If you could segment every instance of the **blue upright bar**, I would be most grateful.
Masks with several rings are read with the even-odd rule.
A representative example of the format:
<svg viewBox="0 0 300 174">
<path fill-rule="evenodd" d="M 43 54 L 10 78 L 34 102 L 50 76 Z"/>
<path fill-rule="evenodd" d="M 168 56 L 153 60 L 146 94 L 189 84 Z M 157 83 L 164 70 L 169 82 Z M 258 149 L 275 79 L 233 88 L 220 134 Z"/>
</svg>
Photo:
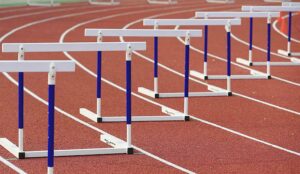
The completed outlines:
<svg viewBox="0 0 300 174">
<path fill-rule="evenodd" d="M 154 37 L 154 78 L 157 78 L 158 76 L 158 37 Z"/>
<path fill-rule="evenodd" d="M 290 43 L 291 39 L 292 27 L 292 12 L 289 12 L 288 26 L 288 40 Z"/>
<path fill-rule="evenodd" d="M 229 32 L 231 31 L 227 32 L 227 76 L 231 76 L 231 32 Z"/>
<path fill-rule="evenodd" d="M 251 50 L 252 52 L 253 40 L 253 17 L 250 17 L 250 21 L 249 36 L 249 50 Z"/>
<path fill-rule="evenodd" d="M 99 51 L 97 53 L 97 98 L 101 98 L 101 85 L 102 69 L 102 53 L 103 52 Z"/>
<path fill-rule="evenodd" d="M 53 168 L 54 164 L 54 119 L 55 95 L 55 85 L 48 85 L 48 168 Z"/>
<path fill-rule="evenodd" d="M 267 61 L 270 62 L 271 58 L 271 23 L 268 23 L 267 30 L 268 31 L 267 36 Z"/>
<path fill-rule="evenodd" d="M 131 60 L 126 60 L 126 121 L 127 125 L 131 125 L 132 120 L 131 119 Z"/>
<path fill-rule="evenodd" d="M 18 127 L 19 129 L 23 129 L 24 127 L 24 74 L 23 72 L 19 72 L 18 75 L 18 84 L 19 82 L 18 89 Z"/>
<path fill-rule="evenodd" d="M 209 26 L 205 25 L 204 34 L 204 62 L 207 62 L 208 58 L 207 60 L 208 56 L 208 27 Z"/>
<path fill-rule="evenodd" d="M 184 86 L 184 97 L 187 97 L 185 98 L 189 97 L 189 63 L 190 49 L 190 45 L 185 45 L 185 71 Z"/>
</svg>

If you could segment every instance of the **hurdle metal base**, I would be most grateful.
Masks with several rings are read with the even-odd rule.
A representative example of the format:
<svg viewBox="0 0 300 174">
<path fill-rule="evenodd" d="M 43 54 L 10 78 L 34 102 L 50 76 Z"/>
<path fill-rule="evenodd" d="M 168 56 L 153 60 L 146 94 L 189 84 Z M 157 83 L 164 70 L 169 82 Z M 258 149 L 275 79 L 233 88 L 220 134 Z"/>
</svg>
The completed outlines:
<svg viewBox="0 0 300 174">
<path fill-rule="evenodd" d="M 178 111 L 174 112 L 176 111 L 175 110 L 169 111 L 171 110 L 170 108 L 162 107 L 162 112 L 167 114 L 169 115 L 161 116 L 132 116 L 132 121 L 137 122 L 145 122 L 150 121 L 154 122 L 159 121 L 188 121 L 189 119 L 189 117 Z M 124 122 L 126 121 L 126 117 L 124 116 L 103 116 L 99 117 L 93 112 L 85 108 L 80 108 L 80 114 L 92 120 L 92 121 L 100 123 L 100 122 L 104 123 L 105 122 Z M 175 114 L 171 115 L 175 112 L 177 114 Z"/>
<path fill-rule="evenodd" d="M 233 3 L 236 1 L 234 0 L 205 0 L 209 3 L 217 3 L 222 4 Z"/>
<path fill-rule="evenodd" d="M 161 4 L 168 5 L 168 4 L 172 5 L 173 4 L 177 4 L 177 1 L 171 0 L 173 1 L 166 0 L 168 1 L 162 1 L 148 0 L 148 3 L 151 4 Z"/>
<path fill-rule="evenodd" d="M 266 74 L 258 71 L 251 70 L 249 75 L 231 75 L 231 79 L 243 80 L 250 79 L 267 79 L 270 77 Z M 190 71 L 191 76 L 205 80 L 226 80 L 227 78 L 227 76 L 225 75 L 205 75 L 199 72 L 195 71 L 191 70 L 193 71 Z"/>
<path fill-rule="evenodd" d="M 56 7 L 62 5 L 59 3 L 55 3 L 53 4 L 49 3 L 51 4 L 43 3 L 33 3 L 31 2 L 26 4 L 29 6 L 33 6 L 48 7 Z"/>
<path fill-rule="evenodd" d="M 216 87 L 211 85 L 209 85 L 208 88 L 211 92 L 189 92 L 189 97 L 205 97 L 212 96 L 210 97 L 219 96 L 230 96 L 229 92 L 221 88 Z M 154 98 L 175 98 L 184 97 L 184 93 L 180 92 L 170 93 L 156 93 L 153 91 L 143 87 L 139 87 L 138 90 L 138 92 L 149 97 Z"/>
<path fill-rule="evenodd" d="M 120 5 L 120 2 L 100 2 L 89 0 L 89 3 L 92 5 Z"/>
<path fill-rule="evenodd" d="M 115 141 L 118 139 L 113 139 L 112 135 L 111 137 L 110 135 L 110 143 L 107 143 L 107 141 L 102 141 L 105 143 L 109 145 L 114 144 L 113 148 L 100 148 L 80 149 L 76 149 L 56 150 L 54 152 L 54 156 L 82 156 L 99 155 L 120 154 L 127 154 L 132 153 L 133 149 L 132 148 L 128 148 L 126 143 L 119 141 L 121 140 Z M 0 145 L 7 150 L 17 158 L 19 159 L 32 158 L 47 157 L 47 150 L 35 151 L 20 151 L 19 147 L 6 138 L 0 138 Z M 108 135 L 105 136 L 108 137 Z"/>
<path fill-rule="evenodd" d="M 289 62 L 270 62 L 270 66 L 299 66 L 300 64 L 300 59 L 295 58 L 291 58 L 291 61 Z M 266 66 L 267 64 L 267 62 L 250 62 L 247 60 L 241 58 L 237 58 L 236 61 L 241 64 L 248 66 Z"/>
<path fill-rule="evenodd" d="M 300 52 L 289 52 L 285 50 L 278 50 L 278 54 L 282 54 L 281 55 L 292 57 L 290 56 L 300 56 Z M 300 63 L 300 59 L 298 59 L 299 61 Z"/>
</svg>

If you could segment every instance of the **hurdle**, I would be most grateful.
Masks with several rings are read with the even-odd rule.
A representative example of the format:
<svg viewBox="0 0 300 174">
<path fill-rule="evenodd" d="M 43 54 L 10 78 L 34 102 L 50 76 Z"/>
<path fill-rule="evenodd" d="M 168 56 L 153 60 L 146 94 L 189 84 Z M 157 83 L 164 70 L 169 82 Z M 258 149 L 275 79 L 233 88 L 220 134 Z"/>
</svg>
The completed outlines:
<svg viewBox="0 0 300 174">
<path fill-rule="evenodd" d="M 188 35 L 190 37 L 202 37 L 202 30 L 163 30 L 141 29 L 85 29 L 85 36 L 97 37 L 97 42 L 102 42 L 105 37 L 154 37 L 157 39 L 157 37 L 184 37 Z M 89 110 L 84 108 L 80 108 L 80 113 L 90 119 L 96 122 L 116 122 L 125 121 L 125 117 L 106 117 L 108 116 L 103 117 L 101 114 L 101 79 L 102 53 L 98 51 L 97 75 L 97 87 L 96 85 L 97 91 L 97 112 L 95 113 Z M 188 121 L 188 111 L 181 113 L 166 107 L 162 107 L 162 112 L 168 114 L 168 116 L 132 116 L 132 121 L 178 121 L 183 120 Z M 154 49 L 155 55 L 157 55 L 156 49 Z M 184 95 L 182 92 L 181 94 L 182 98 Z M 186 106 L 183 108 L 187 108 Z"/>
<path fill-rule="evenodd" d="M 143 23 L 144 23 L 145 26 L 152 26 L 156 29 L 160 26 L 204 26 L 208 25 L 215 26 L 236 25 L 240 25 L 242 20 L 238 19 L 144 19 Z M 139 92 L 147 96 L 158 98 L 179 97 L 179 93 L 160 93 L 158 90 L 158 60 L 157 56 L 155 56 L 154 63 L 154 91 L 143 87 L 139 87 Z M 212 85 L 208 85 L 208 88 L 209 92 L 201 92 L 191 93 L 190 95 L 191 97 L 196 96 L 194 97 L 215 96 L 231 96 L 232 94 L 231 90 L 230 79 L 227 82 L 227 90 Z M 185 80 L 186 81 L 188 81 L 190 73 L 188 72 L 187 76 Z M 154 47 L 158 47 L 158 41 L 156 41 Z M 184 62 L 188 64 L 186 68 L 187 69 L 189 69 L 189 62 Z"/>
<path fill-rule="evenodd" d="M 131 143 L 131 73 L 131 69 L 130 65 L 131 61 L 131 50 L 145 50 L 146 46 L 145 42 L 134 42 L 130 43 L 122 42 L 92 43 L 88 42 L 76 43 L 71 42 L 67 43 L 8 43 L 2 45 L 2 52 L 18 52 L 18 61 L 0 61 L 0 71 L 5 72 L 19 72 L 19 84 L 18 89 L 19 93 L 18 98 L 19 105 L 18 114 L 19 123 L 18 140 L 18 146 L 6 138 L 0 138 L 0 144 L 2 146 L 16 157 L 20 159 L 30 158 L 45 157 L 48 155 L 49 161 L 48 159 L 50 174 L 53 169 L 53 160 L 54 156 L 74 156 L 93 155 L 116 154 L 133 154 L 133 149 Z M 126 142 L 111 135 L 105 134 L 100 135 L 100 140 L 112 147 L 108 148 L 71 149 L 59 150 L 54 150 L 53 144 L 54 118 L 54 102 L 55 82 L 56 72 L 74 71 L 75 67 L 74 62 L 66 61 L 24 61 L 25 52 L 65 52 L 68 51 L 74 52 L 91 51 L 126 51 L 126 90 L 127 88 L 126 97 L 126 112 L 127 138 Z M 49 99 L 48 103 L 49 123 L 49 137 L 48 154 L 46 150 L 37 151 L 25 151 L 23 141 L 24 119 L 24 96 L 23 72 L 49 72 Z"/>
<path fill-rule="evenodd" d="M 48 0 L 48 2 L 42 1 L 44 2 L 32 2 L 32 0 L 27 0 L 27 5 L 32 6 L 36 6 L 51 7 L 60 6 L 60 3 L 57 3 L 53 0 Z"/>
<path fill-rule="evenodd" d="M 292 12 L 299 11 L 300 11 L 300 6 L 242 6 L 242 11 L 251 11 L 272 12 L 289 12 L 289 28 L 288 26 L 289 34 L 287 47 L 287 51 L 279 50 L 278 49 L 278 53 L 287 56 L 293 56 L 298 54 L 292 54 L 291 49 L 291 26 Z M 295 58 L 291 58 L 289 62 L 272 62 L 270 61 L 271 57 L 271 20 L 268 20 L 268 42 L 267 46 L 268 48 L 267 50 L 268 58 L 267 62 L 250 62 L 249 60 L 241 59 L 237 59 L 237 62 L 248 66 L 266 66 L 264 65 L 271 66 L 299 66 L 300 64 L 300 59 Z M 270 73 L 271 72 L 267 73 L 270 74 Z"/>
<path fill-rule="evenodd" d="M 28 155 L 33 155 L 37 152 L 31 152 L 25 153 L 23 150 L 23 132 L 24 128 L 23 117 L 24 104 L 23 106 L 24 91 L 23 80 L 24 76 L 23 72 L 48 72 L 48 133 L 48 174 L 53 173 L 53 169 L 54 137 L 54 104 L 55 86 L 56 72 L 71 72 L 75 70 L 75 63 L 71 61 L 23 61 L 21 58 L 17 61 L 0 61 L 0 72 L 19 72 L 19 88 L 18 86 L 19 93 L 19 119 L 18 123 L 19 131 L 19 138 L 18 136 L 19 145 L 18 147 L 8 140 L 4 138 L 0 138 L 0 142 L 2 146 L 10 152 L 12 152 L 16 157 L 20 158 L 24 158 Z M 43 152 L 46 153 L 46 151 Z"/>
<path fill-rule="evenodd" d="M 288 19 L 289 24 L 288 31 L 288 36 L 287 51 L 283 50 L 278 50 L 278 53 L 286 56 L 300 56 L 300 52 L 292 52 L 291 49 L 291 36 L 292 38 L 291 34 L 292 30 L 291 32 L 292 25 L 291 27 L 292 23 L 292 12 L 289 12 Z M 283 1 L 282 6 L 292 7 L 293 6 L 300 6 L 300 2 L 284 2 Z M 292 59 L 295 60 L 297 61 L 297 59 Z M 298 61 L 299 63 L 299 58 Z"/>
<path fill-rule="evenodd" d="M 221 18 L 219 17 L 226 18 L 250 18 L 249 41 L 249 62 L 252 62 L 252 54 L 253 32 L 253 18 L 266 18 L 279 17 L 279 12 L 196 12 L 195 16 L 198 17 L 207 19 L 210 18 Z M 205 39 L 204 42 L 205 48 L 204 53 L 205 57 L 204 58 L 204 72 L 203 74 L 196 71 L 191 71 L 191 75 L 195 76 L 195 77 L 207 80 L 208 79 L 224 79 L 228 78 L 224 75 L 207 75 L 207 44 L 208 46 L 207 40 L 209 39 Z M 250 70 L 250 74 L 248 75 L 231 75 L 232 80 L 233 79 L 268 79 L 271 77 L 265 73 L 258 71 L 254 70 Z M 208 27 L 205 27 L 205 36 L 206 38 L 208 34 Z"/>
<path fill-rule="evenodd" d="M 300 2 L 282 2 L 282 6 L 300 6 Z"/>
<path fill-rule="evenodd" d="M 115 0 L 105 0 L 107 1 L 103 0 L 98 1 L 100 0 L 89 0 L 89 3 L 93 5 L 118 5 L 121 3 Z"/>
<path fill-rule="evenodd" d="M 146 1 L 150 4 L 165 4 L 166 5 L 177 4 L 177 0 L 148 0 Z"/>
<path fill-rule="evenodd" d="M 289 2 L 291 0 L 264 0 L 264 2 L 273 3 L 279 2 L 277 3 L 285 2 Z"/>
<path fill-rule="evenodd" d="M 222 4 L 233 3 L 236 1 L 234 0 L 206 0 L 207 3 L 217 3 Z"/>
</svg>

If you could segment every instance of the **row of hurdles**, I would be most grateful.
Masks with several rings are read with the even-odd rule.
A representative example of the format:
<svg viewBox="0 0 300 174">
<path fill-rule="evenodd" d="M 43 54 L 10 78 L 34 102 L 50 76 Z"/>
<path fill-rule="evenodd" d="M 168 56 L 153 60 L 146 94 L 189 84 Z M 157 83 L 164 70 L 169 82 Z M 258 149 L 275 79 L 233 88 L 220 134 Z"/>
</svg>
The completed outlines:
<svg viewBox="0 0 300 174">
<path fill-rule="evenodd" d="M 41 2 L 37 1 L 27 0 L 27 4 L 30 6 L 58 6 L 61 4 L 54 0 L 50 0 L 47 2 Z M 120 3 L 120 1 L 114 0 L 88 0 L 89 3 L 93 5 L 119 5 Z M 148 0 L 146 1 L 150 4 L 161 4 L 170 5 L 179 3 L 176 1 L 178 0 Z M 218 3 L 222 4 L 233 3 L 236 1 L 234 0 L 206 0 L 207 3 Z M 277 2 L 289 2 L 289 0 L 264 0 L 264 2 L 272 2 L 270 3 Z"/>
<path fill-rule="evenodd" d="M 241 12 L 196 12 L 196 16 L 194 16 L 202 19 L 144 19 L 143 24 L 146 26 L 153 26 L 155 29 L 85 29 L 85 37 L 97 37 L 97 42 L 42 43 L 4 43 L 2 46 L 2 52 L 13 52 L 18 53 L 18 60 L 14 61 L 0 61 L 0 72 L 18 72 L 18 146 L 6 138 L 0 138 L 0 144 L 12 154 L 19 159 L 40 157 L 48 157 L 48 173 L 53 173 L 54 161 L 54 156 L 68 156 L 89 155 L 112 154 L 133 154 L 131 138 L 131 125 L 133 121 L 189 121 L 189 116 L 188 105 L 190 97 L 227 96 L 232 96 L 231 85 L 231 79 L 271 79 L 271 66 L 300 66 L 300 60 L 292 57 L 290 62 L 271 62 L 271 18 L 279 17 L 281 11 L 289 11 L 290 22 L 289 26 L 291 27 L 291 22 L 292 12 L 296 11 L 300 11 L 300 3 L 285 3 L 281 6 L 243 6 Z M 97 108 L 96 113 L 85 108 L 80 108 L 80 114 L 96 122 L 126 122 L 127 139 L 125 141 L 108 134 L 104 134 L 100 136 L 100 140 L 111 146 L 111 148 L 72 149 L 58 150 L 54 150 L 54 127 L 56 74 L 59 72 L 75 72 L 75 62 L 66 60 L 25 60 L 25 52 L 97 52 L 96 104 Z M 147 96 L 154 98 L 160 98 L 181 97 L 184 101 L 183 112 L 166 107 L 162 108 L 162 112 L 166 115 L 156 116 L 132 116 L 131 110 L 132 106 L 131 100 L 132 94 L 131 80 L 132 55 L 138 51 L 146 50 L 146 42 L 128 42 L 124 41 L 123 37 L 152 37 L 154 40 L 154 48 L 153 52 L 154 58 L 154 76 L 153 81 L 154 85 L 154 89 L 147 89 L 143 87 L 138 87 L 138 92 Z M 48 72 L 48 150 L 32 151 L 26 151 L 24 147 L 24 73 L 33 72 L 37 73 Z M 103 116 L 101 113 L 101 101 L 102 53 L 109 51 L 121 51 L 126 52 L 125 56 L 126 76 L 126 112 L 125 116 L 116 117 L 114 116 Z M 158 50 L 159 46 L 158 40 L 162 37 L 185 37 L 185 49 L 182 55 L 184 59 L 184 92 L 164 93 L 159 92 L 158 81 L 159 54 Z M 267 72 L 251 71 L 249 75 L 231 75 L 231 27 L 241 25 L 241 18 L 250 18 L 250 31 L 249 56 L 248 60 L 238 58 L 236 61 L 248 66 L 266 66 Z M 225 26 L 227 43 L 227 75 L 207 75 L 208 61 L 208 26 Z M 267 39 L 267 51 L 266 62 L 254 62 L 252 58 L 253 22 L 253 18 L 266 18 L 268 34 Z M 190 71 L 189 65 L 190 59 L 190 44 L 191 38 L 202 37 L 202 30 L 195 30 L 179 29 L 180 26 L 204 26 L 204 72 L 202 73 L 194 70 Z M 208 87 L 209 92 L 189 92 L 189 81 L 190 75 L 206 80 L 213 79 L 222 79 L 227 80 L 227 88 L 225 89 L 210 85 Z M 104 42 L 103 37 L 120 37 L 122 42 Z M 295 54 L 290 51 L 291 39 L 291 28 L 289 28 L 289 35 L 287 56 L 292 56 Z M 172 26 L 177 27 L 174 29 L 158 29 L 163 26 Z"/>
</svg>

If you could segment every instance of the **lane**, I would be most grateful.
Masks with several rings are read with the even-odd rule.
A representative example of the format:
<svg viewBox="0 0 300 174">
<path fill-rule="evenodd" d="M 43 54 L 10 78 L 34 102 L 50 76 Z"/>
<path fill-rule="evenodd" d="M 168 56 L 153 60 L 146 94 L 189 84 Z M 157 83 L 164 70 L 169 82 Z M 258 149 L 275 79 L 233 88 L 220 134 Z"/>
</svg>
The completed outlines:
<svg viewBox="0 0 300 174">
<path fill-rule="evenodd" d="M 135 168 L 131 169 L 134 171 L 135 170 L 137 171 L 144 170 L 146 169 L 133 169 Z M 63 145 L 67 145 L 63 143 L 58 143 L 63 146 Z M 175 169 L 173 169 L 169 170 L 171 169 L 168 170 L 171 172 Z M 94 139 L 98 141 L 98 138 Z M 159 172 L 162 173 L 167 173 L 165 172 Z M 134 164 L 136 163 L 134 162 L 133 162 Z M 34 169 L 32 166 L 30 167 L 33 168 Z M 133 9 L 128 9 L 131 10 Z M 98 13 L 97 15 L 99 15 Z M 31 166 L 27 166 L 29 167 Z M 148 171 L 150 171 L 149 169 Z M 20 39 L 20 38 L 19 37 L 19 39 Z M 2 131 L 1 130 L 1 132 L 2 132 Z M 67 140 L 66 139 L 66 141 L 67 141 Z M 76 145 L 77 145 L 77 144 L 76 143 Z M 33 165 L 34 165 L 34 164 L 33 163 Z M 153 171 L 153 170 L 152 169 L 152 171 Z"/>
<path fill-rule="evenodd" d="M 142 111 L 141 110 L 141 112 L 142 112 Z"/>
</svg>

